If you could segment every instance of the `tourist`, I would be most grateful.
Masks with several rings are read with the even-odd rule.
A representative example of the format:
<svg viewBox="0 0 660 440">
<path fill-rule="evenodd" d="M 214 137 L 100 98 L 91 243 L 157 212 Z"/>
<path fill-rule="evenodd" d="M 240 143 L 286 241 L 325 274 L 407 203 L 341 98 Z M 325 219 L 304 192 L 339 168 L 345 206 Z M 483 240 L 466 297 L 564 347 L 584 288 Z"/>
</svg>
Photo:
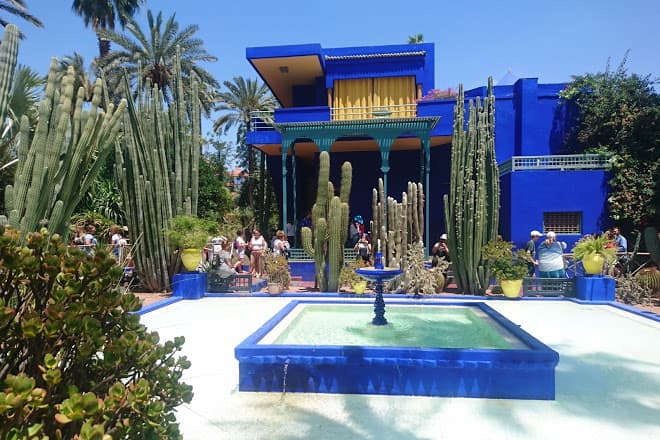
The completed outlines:
<svg viewBox="0 0 660 440">
<path fill-rule="evenodd" d="M 97 240 L 95 236 L 96 232 L 96 228 L 94 224 L 90 224 L 86 226 L 86 232 L 83 237 L 83 249 L 88 255 L 92 255 L 94 252 L 97 244 Z"/>
<path fill-rule="evenodd" d="M 613 228 L 612 232 L 617 248 L 617 252 L 622 253 L 627 253 L 627 239 L 623 236 L 620 234 L 620 230 L 618 226 Z"/>
<path fill-rule="evenodd" d="M 556 235 L 553 231 L 549 231 L 546 235 L 546 239 L 539 246 L 537 251 L 538 255 L 538 262 L 539 276 L 542 278 L 565 278 L 565 269 L 563 256 L 563 252 L 566 246 L 563 242 L 557 242 Z"/>
<path fill-rule="evenodd" d="M 444 258 L 448 262 L 450 262 L 450 252 L 447 243 L 447 234 L 443 233 L 440 237 L 439 241 L 435 243 L 431 250 L 432 260 L 432 267 L 437 267 L 439 263 L 440 259 Z"/>
<path fill-rule="evenodd" d="M 291 221 L 288 221 L 286 225 L 286 234 L 288 242 L 293 243 L 294 243 L 295 239 L 296 232 L 295 227 Z"/>
<path fill-rule="evenodd" d="M 529 258 L 528 265 L 528 277 L 535 277 L 535 269 L 539 262 L 536 259 L 536 242 L 538 238 L 542 236 L 542 233 L 536 230 L 532 230 L 530 233 L 530 239 L 525 246 L 525 250 Z"/>
<path fill-rule="evenodd" d="M 244 230 L 237 230 L 235 240 L 233 241 L 232 250 L 238 261 L 234 265 L 234 270 L 238 273 L 243 273 L 243 265 L 245 258 L 246 243 L 244 239 Z"/>
<path fill-rule="evenodd" d="M 120 254 L 120 247 L 119 243 L 121 239 L 120 229 L 118 225 L 113 225 L 110 230 L 111 238 L 112 253 L 118 261 L 119 260 Z"/>
<path fill-rule="evenodd" d="M 282 230 L 278 230 L 275 235 L 275 238 L 272 243 L 272 250 L 274 255 L 278 256 L 282 255 L 286 255 L 286 251 L 284 243 L 286 236 Z"/>
<path fill-rule="evenodd" d="M 354 247 L 357 243 L 359 240 L 361 235 L 360 232 L 359 223 L 357 219 L 357 217 L 354 218 L 349 227 L 349 244 L 348 242 L 349 247 Z"/>
<path fill-rule="evenodd" d="M 253 276 L 260 278 L 263 272 L 263 258 L 262 258 L 264 251 L 268 248 L 266 240 L 263 237 L 259 229 L 254 228 L 247 248 L 250 250 L 250 271 Z"/>
<path fill-rule="evenodd" d="M 359 239 L 354 248 L 357 253 L 358 257 L 368 264 L 370 263 L 371 255 L 371 246 L 368 239 L 367 234 L 362 234 L 362 237 Z"/>
</svg>

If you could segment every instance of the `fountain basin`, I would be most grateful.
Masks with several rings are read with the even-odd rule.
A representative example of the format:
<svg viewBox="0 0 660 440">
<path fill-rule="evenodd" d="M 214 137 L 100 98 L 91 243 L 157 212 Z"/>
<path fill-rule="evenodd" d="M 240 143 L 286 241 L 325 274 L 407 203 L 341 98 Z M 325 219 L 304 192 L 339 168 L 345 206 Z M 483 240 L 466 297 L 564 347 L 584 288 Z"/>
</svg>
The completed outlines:
<svg viewBox="0 0 660 440">
<path fill-rule="evenodd" d="M 554 400 L 555 394 L 555 368 L 559 359 L 558 354 L 484 303 L 459 302 L 445 303 L 435 302 L 417 306 L 422 310 L 428 307 L 466 308 L 487 319 L 486 326 L 494 328 L 510 346 L 501 348 L 465 347 L 458 343 L 459 347 L 417 347 L 408 340 L 403 346 L 383 345 L 355 345 L 351 342 L 331 345 L 299 342 L 277 342 L 303 308 L 325 303 L 328 307 L 340 304 L 364 307 L 366 316 L 370 313 L 370 303 L 330 301 L 292 301 L 265 324 L 235 348 L 235 356 L 239 363 L 239 391 L 406 395 Z M 410 302 L 391 302 L 388 310 L 401 306 L 410 307 Z M 397 326 L 397 320 L 392 317 L 392 328 Z M 386 328 L 373 326 L 376 332 Z"/>
</svg>

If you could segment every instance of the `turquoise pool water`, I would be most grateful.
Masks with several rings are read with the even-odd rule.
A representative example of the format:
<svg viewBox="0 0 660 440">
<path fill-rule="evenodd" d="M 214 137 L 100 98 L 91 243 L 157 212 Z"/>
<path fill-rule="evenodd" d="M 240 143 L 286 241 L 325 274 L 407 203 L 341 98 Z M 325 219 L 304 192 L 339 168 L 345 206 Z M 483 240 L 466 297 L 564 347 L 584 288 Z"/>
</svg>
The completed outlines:
<svg viewBox="0 0 660 440">
<path fill-rule="evenodd" d="M 290 320 L 280 323 L 263 342 L 284 345 L 334 345 L 431 348 L 519 349 L 526 347 L 505 329 L 485 314 L 471 307 L 450 306 L 424 307 L 387 305 L 386 314 L 389 324 L 385 326 L 375 326 L 371 324 L 373 313 L 373 305 L 323 305 L 306 305 Z"/>
</svg>

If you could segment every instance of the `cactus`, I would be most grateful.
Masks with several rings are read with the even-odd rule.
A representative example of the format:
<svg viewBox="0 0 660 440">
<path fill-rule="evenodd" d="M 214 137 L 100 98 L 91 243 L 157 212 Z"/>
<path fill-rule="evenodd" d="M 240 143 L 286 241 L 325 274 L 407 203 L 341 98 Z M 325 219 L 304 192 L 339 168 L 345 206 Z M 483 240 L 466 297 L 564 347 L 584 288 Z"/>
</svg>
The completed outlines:
<svg viewBox="0 0 660 440">
<path fill-rule="evenodd" d="M 352 182 L 352 165 L 346 161 L 342 166 L 340 196 L 334 196 L 334 186 L 329 179 L 330 165 L 330 158 L 328 152 L 321 152 L 319 159 L 319 170 L 317 192 L 317 198 L 312 210 L 312 228 L 303 227 L 301 231 L 301 238 L 305 252 L 315 260 L 316 280 L 321 291 L 339 291 L 339 277 L 343 264 L 343 246 L 346 240 L 349 220 L 349 201 Z M 326 263 L 328 267 L 328 275 L 326 278 Z"/>
<path fill-rule="evenodd" d="M 7 109 L 11 94 L 11 90 L 13 85 L 13 79 L 17 62 L 18 48 L 19 32 L 16 26 L 10 24 L 5 27 L 0 48 L 0 122 L 6 121 Z"/>
<path fill-rule="evenodd" d="M 650 254 L 652 259 L 656 265 L 660 265 L 660 240 L 658 232 L 656 228 L 650 226 L 645 228 L 644 233 L 644 239 L 646 247 Z"/>
<path fill-rule="evenodd" d="M 483 106 L 478 96 L 475 104 L 470 100 L 467 132 L 464 128 L 465 115 L 463 86 L 459 85 L 459 94 L 454 111 L 454 120 L 450 185 L 450 193 L 444 197 L 448 243 L 452 258 L 452 268 L 458 288 L 466 293 L 477 294 L 484 294 L 488 286 L 490 277 L 488 267 L 482 259 L 481 252 L 482 246 L 497 237 L 499 213 L 499 174 L 496 162 L 494 143 L 494 113 L 495 99 L 493 95 L 492 77 L 488 79 L 488 95 L 483 101 Z"/>
<path fill-rule="evenodd" d="M 123 99 L 115 111 L 114 104 L 109 104 L 105 112 L 100 107 L 103 90 L 102 80 L 96 79 L 90 110 L 82 110 L 82 88 L 78 90 L 76 105 L 72 113 L 74 72 L 71 66 L 60 83 L 57 79 L 57 59 L 52 59 L 50 66 L 45 95 L 39 106 L 39 118 L 34 134 L 30 136 L 30 125 L 27 117 L 23 116 L 20 123 L 18 149 L 18 163 L 13 185 L 7 186 L 5 193 L 5 205 L 9 214 L 8 223 L 25 234 L 38 230 L 45 225 L 54 233 L 68 235 L 68 222 L 74 210 L 95 179 L 109 154 L 119 131 L 121 119 L 126 103 Z M 3 61 L 1 70 L 7 67 Z"/>
<path fill-rule="evenodd" d="M 383 179 L 378 180 L 378 189 L 372 189 L 372 236 L 376 237 L 376 240 L 380 240 L 380 250 L 385 258 L 384 262 L 386 266 L 398 268 L 402 267 L 403 259 L 411 244 L 423 242 L 424 201 L 423 188 L 421 183 L 408 182 L 408 192 L 404 192 L 400 203 L 390 196 L 384 202 Z M 372 246 L 376 249 L 376 245 L 372 242 Z"/>
<path fill-rule="evenodd" d="M 135 104 L 131 99 L 124 121 L 127 131 L 122 143 L 117 143 L 115 150 L 116 162 L 116 172 L 126 207 L 128 225 L 135 238 L 141 237 L 140 246 L 134 260 L 144 286 L 152 291 L 163 290 L 169 286 L 169 276 L 176 260 L 170 258 L 171 254 L 164 232 L 173 217 L 180 214 L 196 215 L 198 195 L 198 168 L 201 144 L 200 131 L 200 107 L 197 98 L 191 103 L 188 97 L 197 97 L 198 81 L 192 76 L 190 94 L 184 94 L 179 54 L 177 49 L 173 72 L 172 100 L 166 107 L 162 91 L 156 85 L 140 93 Z M 125 77 L 124 82 L 125 93 L 130 94 L 130 85 Z"/>
</svg>

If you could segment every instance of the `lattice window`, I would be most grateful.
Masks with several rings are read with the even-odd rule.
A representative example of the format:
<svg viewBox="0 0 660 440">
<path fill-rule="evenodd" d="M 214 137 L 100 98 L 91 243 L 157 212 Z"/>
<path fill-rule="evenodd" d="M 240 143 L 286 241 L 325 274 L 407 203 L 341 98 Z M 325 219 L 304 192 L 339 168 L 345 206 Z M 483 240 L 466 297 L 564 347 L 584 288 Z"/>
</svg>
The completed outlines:
<svg viewBox="0 0 660 440">
<path fill-rule="evenodd" d="M 544 221 L 543 232 L 553 231 L 558 234 L 582 234 L 582 212 L 544 212 Z"/>
</svg>

